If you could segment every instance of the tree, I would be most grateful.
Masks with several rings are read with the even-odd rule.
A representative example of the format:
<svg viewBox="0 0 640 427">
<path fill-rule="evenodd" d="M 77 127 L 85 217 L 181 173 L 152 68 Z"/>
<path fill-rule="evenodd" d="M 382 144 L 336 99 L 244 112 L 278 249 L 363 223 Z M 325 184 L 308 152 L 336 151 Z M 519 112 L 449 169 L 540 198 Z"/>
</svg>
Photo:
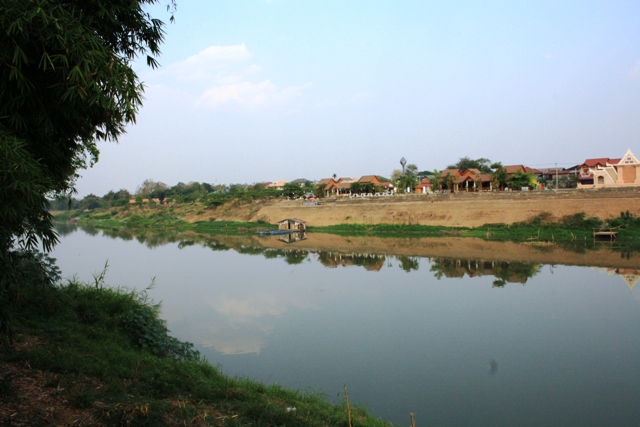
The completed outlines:
<svg viewBox="0 0 640 427">
<path fill-rule="evenodd" d="M 441 172 L 435 169 L 432 173 L 433 177 L 430 180 L 431 185 L 436 189 L 440 189 L 442 184 L 441 181 Z"/>
<path fill-rule="evenodd" d="M 495 170 L 492 174 L 492 183 L 493 187 L 502 190 L 504 189 L 508 182 L 509 177 L 506 170 L 499 162 L 491 166 L 497 166 Z"/>
<path fill-rule="evenodd" d="M 0 218 L 0 264 L 15 243 L 31 250 L 39 239 L 47 251 L 58 241 L 47 210 L 46 195 L 72 194 L 78 170 L 96 162 L 99 154 L 96 142 L 119 139 L 127 124 L 134 123 L 142 98 L 143 87 L 130 63 L 139 55 L 147 55 L 147 65 L 154 67 L 164 35 L 162 21 L 152 18 L 143 8 L 160 0 L 28 0 L 3 0 L 0 15 L 0 144 L 3 151 L 0 162 Z M 175 7 L 174 0 L 167 0 Z"/>
<path fill-rule="evenodd" d="M 478 169 L 484 173 L 491 173 L 490 160 L 485 158 L 481 158 L 473 160 L 466 156 L 459 159 L 459 160 L 455 165 L 450 165 L 446 168 L 451 169 L 459 169 L 462 174 L 469 169 Z"/>
<path fill-rule="evenodd" d="M 300 185 L 293 183 L 288 183 L 284 184 L 283 189 L 283 195 L 287 197 L 298 197 L 303 195 L 304 194 L 304 190 Z"/>
<path fill-rule="evenodd" d="M 137 187 L 135 195 L 140 195 L 144 198 L 151 197 L 152 193 L 159 191 L 166 191 L 169 187 L 164 183 L 159 181 L 157 182 L 150 179 L 146 179 L 141 185 Z"/>
<path fill-rule="evenodd" d="M 408 175 L 417 176 L 418 172 L 418 168 L 417 165 L 413 164 L 407 164 L 405 168 L 405 175 Z"/>
<path fill-rule="evenodd" d="M 533 188 L 534 186 L 534 179 L 532 174 L 519 171 L 517 171 L 509 178 L 508 183 L 509 188 L 516 190 L 519 190 L 524 187 Z"/>
<path fill-rule="evenodd" d="M 396 182 L 402 177 L 402 170 L 396 169 L 395 168 L 392 172 L 391 177 L 390 176 L 391 181 L 395 183 Z"/>
</svg>

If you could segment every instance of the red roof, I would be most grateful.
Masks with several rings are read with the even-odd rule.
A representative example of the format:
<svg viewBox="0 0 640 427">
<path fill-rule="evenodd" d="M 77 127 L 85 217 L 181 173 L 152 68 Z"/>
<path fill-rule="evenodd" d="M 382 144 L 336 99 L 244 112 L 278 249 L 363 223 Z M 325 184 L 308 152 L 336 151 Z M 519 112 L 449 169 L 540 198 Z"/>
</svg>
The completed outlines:
<svg viewBox="0 0 640 427">
<path fill-rule="evenodd" d="M 586 159 L 584 163 L 580 166 L 586 166 L 591 168 L 595 167 L 599 165 L 604 166 L 608 163 L 610 163 L 612 159 L 606 158 L 595 158 L 593 159 Z"/>
<path fill-rule="evenodd" d="M 443 178 L 449 175 L 451 175 L 455 177 L 461 175 L 459 169 L 446 169 L 440 172 L 440 177 Z"/>
<path fill-rule="evenodd" d="M 358 182 L 363 183 L 367 183 L 371 182 L 375 183 L 380 181 L 376 175 L 370 175 L 368 176 L 362 176 L 359 180 Z"/>
<path fill-rule="evenodd" d="M 515 174 L 517 172 L 526 172 L 526 170 L 524 166 L 522 165 L 510 165 L 508 166 L 504 166 L 503 168 L 507 173 L 509 175 Z"/>
</svg>

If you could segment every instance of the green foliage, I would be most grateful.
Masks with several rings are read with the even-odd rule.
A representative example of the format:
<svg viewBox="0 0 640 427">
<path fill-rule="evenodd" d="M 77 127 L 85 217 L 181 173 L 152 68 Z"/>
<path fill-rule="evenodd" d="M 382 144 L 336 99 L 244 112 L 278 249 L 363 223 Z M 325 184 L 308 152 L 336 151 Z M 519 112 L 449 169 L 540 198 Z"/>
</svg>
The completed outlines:
<svg viewBox="0 0 640 427">
<path fill-rule="evenodd" d="M 600 219 L 592 217 L 587 217 L 585 212 L 582 212 L 571 215 L 564 216 L 561 220 L 561 226 L 568 229 L 583 230 L 590 231 L 601 226 L 604 223 Z"/>
<path fill-rule="evenodd" d="M 180 341 L 175 338 L 170 336 L 167 328 L 165 322 L 158 317 L 158 308 L 154 306 L 144 306 L 135 309 L 122 317 L 121 322 L 121 326 L 123 330 L 137 347 L 141 349 L 146 350 L 157 356 L 164 357 L 169 357 L 179 360 L 198 360 L 200 356 L 199 352 L 193 349 L 193 344 Z"/>
<path fill-rule="evenodd" d="M 45 174 L 46 166 L 31 156 L 26 143 L 11 135 L 3 128 L 0 120 L 0 219 L 0 271 L 7 266 L 6 254 L 15 243 L 26 249 L 35 249 L 39 238 L 46 250 L 50 250 L 57 241 L 57 237 L 52 229 L 52 218 L 48 211 L 48 202 L 45 195 L 53 184 L 52 179 Z"/>
<path fill-rule="evenodd" d="M 47 251 L 57 242 L 47 210 L 46 194 L 64 194 L 72 191 L 77 170 L 98 160 L 97 140 L 117 140 L 127 124 L 134 123 L 137 111 L 141 104 L 142 86 L 131 66 L 131 59 L 147 53 L 157 56 L 163 37 L 163 23 L 142 10 L 145 5 L 154 4 L 158 0 L 102 0 L 61 2 L 57 0 L 3 0 L 0 16 L 0 98 L 0 215 L 3 219 L 0 234 L 0 269 L 4 268 L 4 256 L 16 239 L 23 248 L 32 249 L 39 238 Z M 157 67 L 156 59 L 147 55 L 148 66 Z"/>
<path fill-rule="evenodd" d="M 485 158 L 481 158 L 473 160 L 466 156 L 459 159 L 457 163 L 448 166 L 447 169 L 459 169 L 462 174 L 469 169 L 478 169 L 484 173 L 491 173 L 491 164 L 490 160 Z"/>
<path fill-rule="evenodd" d="M 47 287 L 52 287 L 60 280 L 61 274 L 53 259 L 44 254 L 33 251 L 16 250 L 3 253 L 3 260 L 6 264 L 5 268 L 0 270 L 0 340 L 4 344 L 13 342 L 13 328 L 16 322 L 16 305 L 20 300 L 21 293 L 25 291 L 33 291 L 38 292 Z"/>
<path fill-rule="evenodd" d="M 508 179 L 507 183 L 510 189 L 519 190 L 524 187 L 530 188 L 530 189 L 534 188 L 533 184 L 534 180 L 532 173 L 528 173 L 517 171 Z"/>
<path fill-rule="evenodd" d="M 305 194 L 305 189 L 299 185 L 294 183 L 287 183 L 283 185 L 283 190 L 282 192 L 284 196 L 289 197 L 299 197 Z"/>
</svg>

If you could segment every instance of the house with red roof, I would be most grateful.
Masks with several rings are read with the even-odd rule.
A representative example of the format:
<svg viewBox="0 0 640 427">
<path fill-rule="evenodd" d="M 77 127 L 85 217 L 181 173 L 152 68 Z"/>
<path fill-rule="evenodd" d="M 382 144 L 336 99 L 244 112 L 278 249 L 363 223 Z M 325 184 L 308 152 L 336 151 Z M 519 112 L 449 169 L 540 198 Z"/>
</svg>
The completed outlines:
<svg viewBox="0 0 640 427">
<path fill-rule="evenodd" d="M 588 159 L 580 166 L 579 181 L 578 188 L 584 188 L 622 187 L 627 186 L 640 186 L 640 162 L 636 156 L 628 149 L 624 156 L 618 159 L 604 158 Z"/>
</svg>

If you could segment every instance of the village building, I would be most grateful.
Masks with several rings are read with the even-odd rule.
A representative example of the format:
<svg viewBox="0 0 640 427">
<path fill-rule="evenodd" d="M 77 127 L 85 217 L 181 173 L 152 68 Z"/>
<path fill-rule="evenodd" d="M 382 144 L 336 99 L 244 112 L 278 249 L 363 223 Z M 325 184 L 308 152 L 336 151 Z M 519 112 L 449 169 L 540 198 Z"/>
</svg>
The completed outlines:
<svg viewBox="0 0 640 427">
<path fill-rule="evenodd" d="M 277 222 L 279 230 L 292 230 L 296 232 L 306 232 L 306 221 L 300 219 L 294 218 L 287 218 Z"/>
<path fill-rule="evenodd" d="M 579 181 L 578 188 L 592 188 L 615 187 L 640 186 L 640 162 L 636 156 L 628 149 L 624 156 L 618 159 L 603 158 L 593 159 L 588 159 L 580 166 L 578 179 Z"/>
<path fill-rule="evenodd" d="M 267 188 L 273 188 L 278 190 L 282 190 L 287 181 L 280 179 L 268 185 Z"/>
</svg>

